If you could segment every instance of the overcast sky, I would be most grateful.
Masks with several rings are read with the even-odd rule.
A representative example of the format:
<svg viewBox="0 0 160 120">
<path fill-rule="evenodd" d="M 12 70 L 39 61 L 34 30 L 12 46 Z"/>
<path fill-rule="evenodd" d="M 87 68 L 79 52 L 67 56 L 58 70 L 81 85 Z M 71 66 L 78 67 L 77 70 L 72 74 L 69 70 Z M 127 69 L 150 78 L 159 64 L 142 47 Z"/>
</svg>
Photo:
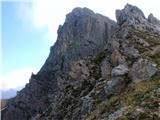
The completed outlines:
<svg viewBox="0 0 160 120">
<path fill-rule="evenodd" d="M 57 36 L 57 29 L 59 24 L 63 24 L 65 19 L 65 15 L 70 12 L 73 8 L 78 7 L 87 7 L 93 10 L 94 12 L 102 14 L 109 17 L 115 21 L 115 9 L 121 9 L 128 3 L 135 5 L 141 9 L 144 13 L 146 17 L 151 13 L 158 18 L 160 18 L 160 4 L 158 0 L 0 0 L 1 16 L 0 20 L 1 20 L 0 24 L 1 30 L 1 49 L 2 71 L 0 75 L 1 85 L 0 89 L 7 90 L 11 88 L 16 88 L 25 85 L 29 80 L 31 73 L 39 71 L 39 70 L 44 63 L 49 53 L 50 46 L 52 46 L 56 40 Z"/>
</svg>

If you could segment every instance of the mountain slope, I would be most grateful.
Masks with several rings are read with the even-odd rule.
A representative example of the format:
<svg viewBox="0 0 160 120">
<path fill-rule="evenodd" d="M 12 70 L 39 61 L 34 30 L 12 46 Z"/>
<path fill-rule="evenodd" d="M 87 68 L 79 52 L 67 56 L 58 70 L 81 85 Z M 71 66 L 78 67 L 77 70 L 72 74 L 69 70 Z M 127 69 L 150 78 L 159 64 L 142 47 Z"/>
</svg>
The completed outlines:
<svg viewBox="0 0 160 120">
<path fill-rule="evenodd" d="M 3 114 L 3 119 L 6 120 L 53 120 L 82 120 L 80 119 L 89 120 L 106 120 L 149 119 L 159 119 L 160 89 L 160 70 L 159 72 L 160 64 L 160 31 L 159 20 L 151 14 L 147 20 L 141 10 L 135 6 L 127 4 L 124 9 L 116 11 L 117 23 L 102 15 L 96 14 L 87 8 L 75 8 L 71 13 L 67 14 L 65 22 L 63 26 L 59 26 L 57 42 L 51 47 L 50 54 L 45 63 L 37 75 L 32 75 L 29 82 L 22 91 L 19 92 L 16 97 L 12 99 L 8 102 L 8 106 Z"/>
</svg>

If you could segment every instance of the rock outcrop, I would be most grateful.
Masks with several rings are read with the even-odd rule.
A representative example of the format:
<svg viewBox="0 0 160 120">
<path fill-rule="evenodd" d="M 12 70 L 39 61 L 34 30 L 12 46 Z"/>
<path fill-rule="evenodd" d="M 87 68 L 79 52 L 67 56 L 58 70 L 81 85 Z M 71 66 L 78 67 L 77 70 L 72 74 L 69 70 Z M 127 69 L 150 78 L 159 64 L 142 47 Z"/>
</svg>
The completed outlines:
<svg viewBox="0 0 160 120">
<path fill-rule="evenodd" d="M 151 23 L 160 27 L 160 20 L 159 20 L 152 15 L 154 14 L 150 14 L 148 17 L 148 21 Z"/>
<path fill-rule="evenodd" d="M 7 106 L 6 110 L 2 112 L 2 120 L 123 120 L 134 119 L 139 120 L 143 119 L 152 120 L 152 119 L 156 120 L 160 119 L 159 112 L 160 96 L 159 92 L 160 84 L 160 56 L 159 52 L 160 38 L 159 20 L 151 15 L 146 19 L 142 11 L 135 6 L 127 4 L 124 9 L 116 11 L 117 22 L 99 14 L 95 13 L 87 8 L 75 8 L 71 13 L 67 14 L 65 22 L 62 27 L 60 24 L 57 32 L 58 36 L 56 43 L 51 47 L 49 56 L 40 70 L 36 75 L 32 74 L 29 83 L 22 90 L 17 93 L 17 96 L 9 100 Z"/>
<path fill-rule="evenodd" d="M 145 23 L 146 21 L 145 17 L 143 13 L 140 9 L 135 6 L 129 5 L 131 4 L 127 4 L 123 10 L 116 10 L 116 12 L 117 24 L 120 25 L 125 24 L 123 23 L 130 24 L 136 24 Z"/>
</svg>

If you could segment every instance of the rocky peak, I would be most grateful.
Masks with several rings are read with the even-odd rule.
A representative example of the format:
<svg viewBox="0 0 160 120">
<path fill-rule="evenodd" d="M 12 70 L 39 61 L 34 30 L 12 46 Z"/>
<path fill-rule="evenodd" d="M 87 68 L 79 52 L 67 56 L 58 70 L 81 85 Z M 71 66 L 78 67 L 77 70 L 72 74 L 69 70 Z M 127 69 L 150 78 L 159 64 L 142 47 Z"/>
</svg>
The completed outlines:
<svg viewBox="0 0 160 120">
<path fill-rule="evenodd" d="M 140 9 L 135 6 L 128 4 L 127 4 L 124 9 L 120 10 L 116 10 L 116 14 L 117 24 L 120 25 L 121 25 L 125 23 L 129 24 L 127 23 L 132 24 L 137 24 L 142 23 L 146 21 L 145 18 L 144 14 L 143 13 Z"/>
<path fill-rule="evenodd" d="M 65 22 L 67 23 L 68 22 L 72 22 L 73 19 L 74 21 L 76 17 L 81 17 L 79 18 L 86 16 L 94 16 L 95 13 L 91 10 L 87 8 L 83 7 L 85 8 L 76 7 L 78 8 L 74 8 L 71 13 L 70 13 L 66 15 L 66 19 Z"/>
<path fill-rule="evenodd" d="M 160 27 L 160 20 L 159 20 L 155 17 L 154 17 L 152 13 L 148 16 L 148 21 L 151 23 Z"/>
<path fill-rule="evenodd" d="M 80 59 L 88 56 L 92 56 L 96 54 L 97 54 L 105 49 L 107 42 L 111 37 L 113 31 L 117 25 L 114 21 L 106 17 L 99 14 L 97 14 L 87 8 L 74 8 L 72 12 L 66 15 L 66 19 L 64 25 L 59 27 L 58 32 L 58 36 L 57 41 L 54 46 L 51 50 L 51 53 L 46 63 L 50 65 L 44 65 L 41 71 L 47 70 L 48 72 L 48 68 L 53 69 L 52 67 L 56 64 L 56 65 L 60 63 L 62 64 L 60 65 L 64 64 L 63 69 L 66 70 L 68 69 L 68 65 L 69 65 L 71 61 Z"/>
<path fill-rule="evenodd" d="M 87 8 L 76 8 L 70 13 L 66 15 L 66 20 L 64 24 L 59 26 L 58 32 L 58 37 L 56 43 L 51 47 L 49 56 L 37 75 L 32 74 L 30 81 L 23 90 L 19 91 L 16 97 L 10 99 L 8 105 L 2 113 L 2 120 L 116 120 L 121 119 L 126 120 L 131 119 L 142 120 L 140 119 L 159 120 L 159 107 L 160 65 L 160 30 L 153 16 L 149 17 L 148 21 L 146 20 L 142 11 L 135 6 L 127 4 L 124 9 L 116 11 L 117 23 L 102 15 L 95 13 Z"/>
</svg>

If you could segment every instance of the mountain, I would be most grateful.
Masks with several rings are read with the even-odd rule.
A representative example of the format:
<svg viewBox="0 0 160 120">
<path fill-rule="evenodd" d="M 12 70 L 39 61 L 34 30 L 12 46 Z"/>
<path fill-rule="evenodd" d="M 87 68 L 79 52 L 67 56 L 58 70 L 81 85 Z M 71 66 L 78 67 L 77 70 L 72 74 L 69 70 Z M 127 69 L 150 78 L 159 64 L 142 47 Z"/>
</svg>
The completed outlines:
<svg viewBox="0 0 160 120">
<path fill-rule="evenodd" d="M 4 90 L 6 91 L 1 90 L 1 99 L 8 99 L 12 97 L 16 96 L 17 90 L 15 89 L 11 89 L 7 90 Z"/>
<path fill-rule="evenodd" d="M 2 111 L 2 120 L 143 120 L 159 120 L 160 118 L 159 108 L 160 102 L 160 21 L 151 14 L 146 18 L 141 10 L 135 6 L 128 4 L 121 10 L 116 10 L 116 16 L 117 22 L 114 21 L 102 15 L 95 13 L 87 8 L 75 8 L 71 13 L 67 14 L 65 22 L 62 27 L 60 24 L 57 32 L 58 36 L 56 43 L 51 47 L 49 56 L 40 70 L 36 75 L 32 74 L 30 81 L 25 87 L 25 88 L 18 92 L 16 96 L 8 101 L 6 109 Z"/>
<path fill-rule="evenodd" d="M 21 90 L 23 87 L 23 86 L 19 87 L 13 88 L 6 90 L 1 90 L 3 89 L 0 90 L 1 94 L 1 99 L 8 99 L 16 96 L 17 92 Z"/>
</svg>

